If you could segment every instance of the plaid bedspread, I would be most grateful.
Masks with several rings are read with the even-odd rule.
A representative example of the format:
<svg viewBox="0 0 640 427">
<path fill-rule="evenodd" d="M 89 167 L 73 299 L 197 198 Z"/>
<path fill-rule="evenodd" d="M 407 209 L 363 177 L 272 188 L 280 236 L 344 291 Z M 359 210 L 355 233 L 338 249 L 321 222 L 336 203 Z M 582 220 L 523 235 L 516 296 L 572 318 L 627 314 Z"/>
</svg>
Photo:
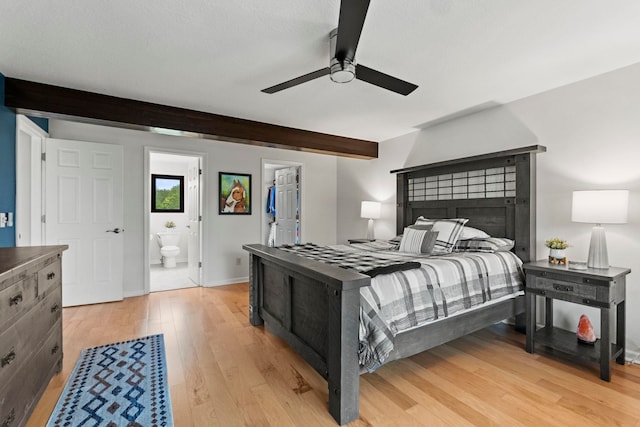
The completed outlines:
<svg viewBox="0 0 640 427">
<path fill-rule="evenodd" d="M 420 263 L 415 258 L 408 256 L 389 257 L 380 256 L 376 253 L 361 251 L 346 251 L 326 246 L 321 246 L 311 243 L 307 243 L 296 245 L 283 245 L 278 247 L 278 249 L 294 253 L 298 255 L 303 256 L 351 270 L 374 277 L 380 274 L 388 274 L 394 272 L 420 268 Z"/>
<path fill-rule="evenodd" d="M 360 289 L 359 362 L 363 370 L 373 371 L 383 364 L 393 349 L 393 337 L 399 333 L 447 316 L 520 291 L 524 289 L 524 279 L 521 260 L 511 252 L 480 253 L 476 252 L 458 253 L 428 257 L 411 255 L 394 251 L 359 251 L 339 246 L 331 248 L 309 244 L 278 248 L 303 256 L 307 256 L 320 261 L 358 269 L 353 260 L 359 258 L 380 260 L 398 264 L 411 261 L 419 263 L 419 267 L 387 274 L 380 274 L 371 278 L 371 286 Z M 330 253 L 337 255 L 336 259 L 331 258 Z"/>
<path fill-rule="evenodd" d="M 361 367 L 371 372 L 384 363 L 393 348 L 393 338 L 396 334 L 453 314 L 520 291 L 524 289 L 524 277 L 521 266 L 521 260 L 511 252 L 480 253 L 470 252 L 429 257 L 420 259 L 421 268 L 379 276 L 372 279 L 370 287 L 361 288 L 360 326 L 359 335 L 360 344 L 359 357 Z"/>
</svg>

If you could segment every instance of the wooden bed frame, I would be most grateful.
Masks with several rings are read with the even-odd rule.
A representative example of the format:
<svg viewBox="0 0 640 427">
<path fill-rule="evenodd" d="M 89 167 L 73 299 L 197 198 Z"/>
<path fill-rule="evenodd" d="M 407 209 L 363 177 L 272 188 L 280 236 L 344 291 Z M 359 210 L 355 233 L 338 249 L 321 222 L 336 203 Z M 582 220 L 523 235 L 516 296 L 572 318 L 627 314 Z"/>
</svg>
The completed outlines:
<svg viewBox="0 0 640 427">
<path fill-rule="evenodd" d="M 243 245 L 250 254 L 250 323 L 255 326 L 265 324 L 268 331 L 282 338 L 328 381 L 329 395 L 329 412 L 341 426 L 359 417 L 359 388 L 358 339 L 360 295 L 359 288 L 371 285 L 368 276 L 258 244 Z M 536 145 L 522 148 L 392 171 L 397 174 L 397 230 L 399 234 L 420 215 L 430 218 L 469 218 L 468 226 L 481 228 L 493 236 L 506 237 L 516 240 L 514 251 L 524 262 L 535 259 L 535 188 L 536 154 L 546 151 L 546 147 Z M 521 296 L 485 306 L 399 334 L 394 339 L 394 349 L 387 362 L 416 354 L 524 312 L 524 297 Z M 452 178 L 446 175 L 472 171 L 485 171 L 488 175 L 497 168 L 514 166 L 515 173 L 515 195 L 511 192 L 497 198 L 493 192 L 489 198 L 457 199 L 437 195 L 437 200 L 418 200 L 410 187 L 425 176 L 434 181 Z M 450 194 L 468 190 L 454 184 L 454 191 L 446 187 L 439 190 Z"/>
</svg>

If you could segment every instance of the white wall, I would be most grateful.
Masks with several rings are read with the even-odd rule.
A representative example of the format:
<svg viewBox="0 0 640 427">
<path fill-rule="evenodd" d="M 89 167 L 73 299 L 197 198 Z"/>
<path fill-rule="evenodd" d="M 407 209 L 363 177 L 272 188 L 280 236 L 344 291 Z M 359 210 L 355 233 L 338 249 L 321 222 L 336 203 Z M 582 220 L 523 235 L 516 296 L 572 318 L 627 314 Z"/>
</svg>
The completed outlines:
<svg viewBox="0 0 640 427">
<path fill-rule="evenodd" d="M 181 149 L 204 154 L 203 180 L 205 196 L 203 202 L 203 285 L 210 286 L 246 281 L 248 277 L 248 254 L 241 249 L 244 243 L 260 243 L 261 210 L 265 207 L 260 195 L 261 158 L 300 162 L 303 166 L 302 195 L 302 210 L 303 214 L 302 233 L 306 240 L 322 244 L 334 244 L 336 240 L 336 156 L 323 155 L 190 138 L 169 136 L 131 130 L 55 120 L 51 120 L 49 129 L 51 137 L 118 144 L 124 147 L 124 179 L 125 185 L 124 208 L 125 247 L 124 260 L 124 285 L 125 296 L 139 295 L 143 293 L 144 271 L 149 261 L 144 259 L 144 242 L 149 240 L 149 235 L 144 232 L 144 179 L 144 146 L 172 150 Z M 218 171 L 248 173 L 252 175 L 252 215 L 218 215 Z M 236 258 L 241 258 L 241 265 L 236 265 Z"/>
<path fill-rule="evenodd" d="M 640 191 L 640 63 L 632 66 L 507 104 L 503 106 L 447 122 L 381 143 L 379 159 L 369 165 L 352 159 L 338 159 L 338 241 L 345 241 L 357 227 L 363 234 L 367 224 L 359 218 L 359 203 L 367 193 L 391 205 L 396 199 L 388 194 L 395 185 L 395 178 L 388 170 L 536 144 L 547 146 L 549 152 L 538 155 L 537 256 L 542 259 L 548 254 L 543 240 L 556 236 L 567 239 L 571 245 L 568 252 L 570 259 L 585 260 L 587 255 L 591 226 L 587 224 L 572 223 L 570 219 L 571 194 L 573 190 L 594 189 L 630 189 L 629 224 L 606 226 L 610 264 L 632 268 L 627 283 L 627 336 L 628 356 L 635 356 L 640 349 L 640 329 L 632 326 L 640 323 Z M 597 310 L 560 302 L 555 304 L 555 325 L 574 331 L 581 313 L 588 313 L 599 334 L 599 314 Z M 377 221 L 377 232 L 381 237 L 394 235 L 395 209 L 387 209 L 385 218 Z"/>
<path fill-rule="evenodd" d="M 159 264 L 161 260 L 160 247 L 157 233 L 166 231 L 165 225 L 167 221 L 173 221 L 176 225 L 174 232 L 180 235 L 179 245 L 180 252 L 176 260 L 178 262 L 187 262 L 188 238 L 188 213 L 187 209 L 189 205 L 188 200 L 187 181 L 189 165 L 182 156 L 164 154 L 160 157 L 167 160 L 159 160 L 157 155 L 151 152 L 150 165 L 150 174 L 156 174 L 182 176 L 184 184 L 184 201 L 185 211 L 181 213 L 174 212 L 170 213 L 162 212 L 150 212 L 149 229 L 153 239 L 149 246 L 149 259 L 152 264 Z M 175 160 L 171 161 L 172 156 Z"/>
</svg>

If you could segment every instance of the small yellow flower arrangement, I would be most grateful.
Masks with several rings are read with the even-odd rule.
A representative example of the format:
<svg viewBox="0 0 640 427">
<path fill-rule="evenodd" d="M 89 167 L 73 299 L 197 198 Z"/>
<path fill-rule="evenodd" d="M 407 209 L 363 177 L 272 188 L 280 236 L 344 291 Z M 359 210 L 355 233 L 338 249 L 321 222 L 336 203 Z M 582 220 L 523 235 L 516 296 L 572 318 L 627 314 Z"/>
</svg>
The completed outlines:
<svg viewBox="0 0 640 427">
<path fill-rule="evenodd" d="M 545 246 L 551 249 L 567 249 L 569 245 L 568 245 L 567 241 L 561 239 L 556 237 L 557 238 L 550 239 L 545 241 Z"/>
<path fill-rule="evenodd" d="M 553 264 L 566 265 L 567 263 L 566 249 L 567 249 L 569 245 L 566 241 L 556 237 L 545 241 L 545 246 L 550 249 L 549 254 L 549 262 Z"/>
<path fill-rule="evenodd" d="M 176 224 L 172 221 L 168 221 L 165 223 L 165 227 L 168 229 L 172 229 L 176 227 Z"/>
</svg>

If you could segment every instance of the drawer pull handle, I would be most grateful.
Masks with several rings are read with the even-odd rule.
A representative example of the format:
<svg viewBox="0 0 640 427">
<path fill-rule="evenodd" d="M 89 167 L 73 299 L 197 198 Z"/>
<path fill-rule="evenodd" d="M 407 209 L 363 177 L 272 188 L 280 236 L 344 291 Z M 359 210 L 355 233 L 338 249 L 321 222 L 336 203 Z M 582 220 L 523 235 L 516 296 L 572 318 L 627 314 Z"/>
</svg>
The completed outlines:
<svg viewBox="0 0 640 427">
<path fill-rule="evenodd" d="M 60 348 L 58 344 L 55 344 L 53 348 L 51 349 L 51 353 L 52 355 L 58 352 L 59 348 Z"/>
<path fill-rule="evenodd" d="M 19 293 L 9 299 L 9 306 L 17 305 L 18 304 L 23 301 L 23 296 L 22 292 L 19 292 Z"/>
<path fill-rule="evenodd" d="M 554 289 L 559 291 L 568 292 L 573 292 L 574 289 L 573 286 L 563 285 L 555 283 L 554 282 L 553 287 Z"/>
<path fill-rule="evenodd" d="M 9 414 L 5 420 L 0 425 L 0 427 L 9 427 L 15 420 L 15 408 L 12 408 Z"/>
<path fill-rule="evenodd" d="M 51 307 L 51 313 L 55 313 L 60 311 L 60 306 L 57 304 L 56 304 Z"/>
<path fill-rule="evenodd" d="M 16 354 L 14 350 L 11 350 L 8 354 L 3 357 L 0 362 L 0 367 L 3 367 L 10 364 L 11 363 L 15 360 Z"/>
<path fill-rule="evenodd" d="M 47 275 L 47 280 L 53 280 L 51 279 L 55 278 L 55 273 L 53 272 L 49 273 Z"/>
</svg>

